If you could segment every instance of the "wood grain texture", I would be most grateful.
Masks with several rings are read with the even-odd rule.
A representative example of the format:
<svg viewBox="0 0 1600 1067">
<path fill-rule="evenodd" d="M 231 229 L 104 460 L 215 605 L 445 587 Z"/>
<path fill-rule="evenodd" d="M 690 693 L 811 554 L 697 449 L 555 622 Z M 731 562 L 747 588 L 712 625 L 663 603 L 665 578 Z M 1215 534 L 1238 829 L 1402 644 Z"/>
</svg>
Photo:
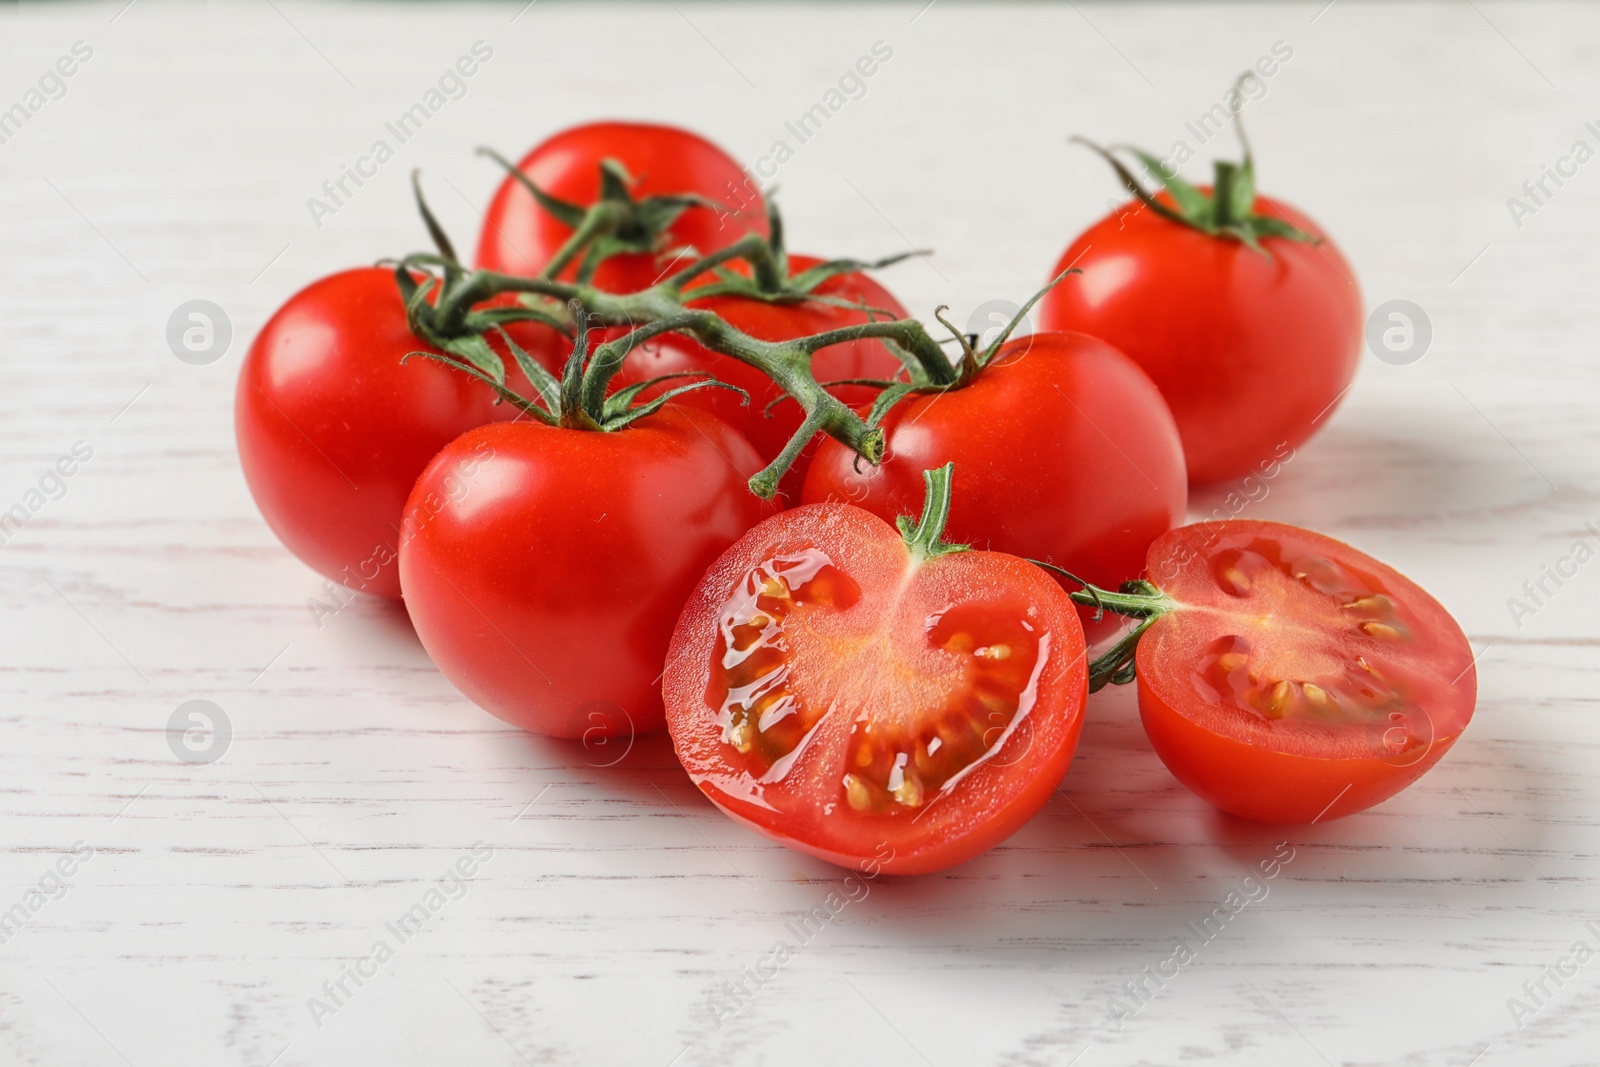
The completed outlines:
<svg viewBox="0 0 1600 1067">
<path fill-rule="evenodd" d="M 94 54 L 0 151 L 0 511 L 25 498 L 48 466 L 82 440 L 94 453 L 0 550 L 0 909 L 39 904 L 0 947 L 0 1062 L 24 1064 L 814 1064 L 818 1063 L 1570 1065 L 1600 1063 L 1600 958 L 1576 972 L 1518 1029 L 1506 1005 L 1600 920 L 1599 562 L 1518 626 L 1505 602 L 1600 519 L 1598 161 L 1585 164 L 1517 226 L 1505 201 L 1592 131 L 1600 8 L 1532 4 L 914 5 L 208 4 L 115 3 L 0 7 L 0 108 L 10 107 L 78 40 Z M 840 872 L 754 837 L 700 800 L 659 738 L 643 738 L 626 754 L 523 737 L 468 704 L 431 667 L 398 609 L 360 600 L 318 627 L 308 606 L 321 581 L 278 546 L 251 504 L 232 448 L 231 386 L 252 333 L 290 292 L 320 274 L 422 246 L 405 179 L 421 166 L 441 217 L 466 244 L 498 175 L 472 148 L 517 152 L 559 127 L 602 114 L 659 118 L 695 125 L 752 164 L 878 40 L 894 55 L 776 174 L 797 250 L 867 255 L 930 247 L 884 279 L 918 313 L 1026 294 L 1117 188 L 1068 132 L 1165 148 L 1276 40 L 1294 51 L 1247 112 L 1265 188 L 1309 210 L 1344 246 L 1369 306 L 1404 297 L 1427 310 L 1435 340 L 1420 363 L 1393 367 L 1368 355 L 1347 401 L 1250 510 L 1347 539 L 1421 581 L 1459 617 L 1481 655 L 1478 718 L 1436 773 L 1376 811 L 1288 834 L 1217 816 L 1176 784 L 1147 748 L 1129 692 L 1096 698 L 1079 755 L 1057 798 L 1011 842 L 943 877 L 869 884 L 720 1026 L 711 1002 L 841 884 Z M 351 201 L 317 227 L 305 204 L 478 39 L 494 57 Z M 1114 1026 L 1107 1000 L 1159 960 L 1286 836 L 1295 858 L 1133 1018 Z M 179 363 L 163 338 L 172 309 L 196 297 L 221 304 L 235 328 L 230 351 L 209 367 Z M 190 766 L 168 748 L 168 717 L 192 698 L 224 708 L 234 739 L 220 762 Z M 491 856 L 403 942 L 388 929 L 480 841 Z M 307 1005 L 383 940 L 394 953 L 329 1017 Z M 80 841 L 92 854 L 46 900 L 28 895 Z"/>
</svg>

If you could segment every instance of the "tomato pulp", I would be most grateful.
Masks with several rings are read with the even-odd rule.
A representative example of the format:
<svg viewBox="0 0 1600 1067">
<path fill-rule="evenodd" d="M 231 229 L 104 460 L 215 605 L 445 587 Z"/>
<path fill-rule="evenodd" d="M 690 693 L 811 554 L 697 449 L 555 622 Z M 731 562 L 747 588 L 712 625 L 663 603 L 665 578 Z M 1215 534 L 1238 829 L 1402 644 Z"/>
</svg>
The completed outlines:
<svg viewBox="0 0 1600 1067">
<path fill-rule="evenodd" d="M 423 358 L 401 361 L 409 353 L 430 348 L 410 331 L 394 272 L 380 268 L 359 268 L 324 277 L 291 297 L 262 328 L 243 363 L 235 400 L 235 428 L 242 467 L 256 503 L 273 531 L 294 554 L 322 574 L 353 589 L 396 599 L 401 594 L 395 563 L 402 511 L 417 477 L 437 452 L 470 428 L 518 414 L 512 405 L 498 404 L 491 388 L 453 369 Z M 554 329 L 524 321 L 505 328 L 518 343 L 548 365 L 557 365 L 571 344 Z M 506 361 L 508 384 L 525 392 L 529 387 L 496 335 L 490 342 Z"/>
<path fill-rule="evenodd" d="M 1176 605 L 1156 619 L 1139 641 L 1136 658 L 1140 715 L 1156 752 L 1181 782 L 1215 806 L 1242 817 L 1268 822 L 1309 823 L 1361 811 L 1399 792 L 1441 759 L 1469 723 L 1477 697 L 1473 653 L 1461 629 L 1438 602 L 1400 573 L 1338 540 L 1271 521 L 1231 520 L 1179 528 L 1158 539 L 1149 552 L 1149 575 Z"/>
<path fill-rule="evenodd" d="M 1079 735 L 1087 686 L 1083 633 L 1070 599 L 1045 573 L 1010 555 L 962 550 L 925 559 L 883 520 L 847 504 L 813 504 L 786 511 L 758 525 L 719 559 L 687 602 L 673 638 L 664 684 L 669 726 L 679 758 L 695 784 L 724 812 L 785 844 L 840 865 L 879 864 L 885 872 L 909 874 L 939 870 L 972 858 L 1010 835 L 1048 800 L 1069 765 Z"/>
<path fill-rule="evenodd" d="M 768 234 L 764 201 L 754 181 L 729 154 L 699 135 L 675 127 L 643 123 L 599 122 L 563 130 L 532 149 L 519 164 L 519 170 L 546 194 L 588 209 L 600 196 L 600 163 L 608 159 L 620 162 L 634 182 L 630 191 L 637 200 L 654 195 L 695 194 L 722 205 L 721 209 L 702 206 L 687 207 L 666 229 L 663 250 L 690 247 L 702 255 L 722 249 L 749 233 Z M 530 192 L 509 175 L 500 185 L 488 209 L 476 252 L 476 266 L 497 272 L 537 276 L 572 234 L 572 228 L 540 207 Z M 663 279 L 672 260 L 659 262 L 655 254 L 622 253 L 603 262 L 594 275 L 594 285 L 612 292 L 637 292 Z M 561 273 L 571 279 L 575 265 Z M 686 266 L 691 260 L 683 257 L 675 265 Z"/>
<path fill-rule="evenodd" d="M 1084 232 L 1062 255 L 1055 272 L 1074 267 L 1083 273 L 1058 283 L 1041 302 L 1041 320 L 1046 329 L 1083 331 L 1116 347 L 1146 370 L 1170 405 L 1182 439 L 1190 479 L 1199 485 L 1244 476 L 1275 456 L 1281 446 L 1297 447 L 1326 419 L 1355 376 L 1363 328 L 1361 297 L 1350 265 L 1330 239 L 1315 244 L 1273 236 L 1263 238 L 1258 249 L 1169 220 L 1136 202 L 1119 208 Z M 1290 207 L 1261 196 L 1253 204 L 1257 214 L 1286 221 L 1310 235 L 1321 232 L 1310 219 Z"/>
<path fill-rule="evenodd" d="M 659 729 L 663 720 L 659 681 L 677 613 L 708 565 L 773 507 L 750 494 L 744 482 L 763 465 L 751 445 L 726 425 L 697 411 L 669 406 L 617 432 L 569 429 L 526 421 L 482 426 L 451 443 L 429 464 L 408 500 L 398 571 L 408 613 L 426 650 L 448 679 L 483 709 L 529 731 L 560 737 L 600 737 Z"/>
</svg>

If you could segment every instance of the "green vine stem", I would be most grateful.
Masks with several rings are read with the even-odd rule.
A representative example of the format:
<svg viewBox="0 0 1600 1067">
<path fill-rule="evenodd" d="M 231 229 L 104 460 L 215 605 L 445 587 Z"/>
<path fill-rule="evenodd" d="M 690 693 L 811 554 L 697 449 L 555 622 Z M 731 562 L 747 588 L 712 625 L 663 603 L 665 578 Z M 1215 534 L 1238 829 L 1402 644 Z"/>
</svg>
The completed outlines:
<svg viewBox="0 0 1600 1067">
<path fill-rule="evenodd" d="M 557 418 L 562 424 L 612 430 L 628 424 L 613 413 L 604 417 L 609 386 L 631 349 L 666 332 L 686 335 L 708 349 L 756 367 L 798 403 L 804 412 L 802 426 L 770 464 L 748 481 L 753 493 L 771 499 L 782 477 L 816 433 L 828 433 L 874 465 L 882 459 L 885 437 L 878 423 L 890 404 L 912 391 L 933 391 L 965 385 L 1005 338 L 1004 333 L 982 356 L 964 355 L 957 364 L 917 320 L 878 319 L 781 342 L 759 340 L 692 302 L 706 295 L 732 293 L 774 302 L 826 300 L 812 291 L 828 277 L 896 262 L 902 255 L 872 263 L 846 259 L 829 261 L 789 278 L 781 217 L 770 207 L 771 239 L 751 233 L 723 249 L 701 256 L 644 291 L 616 294 L 591 285 L 583 268 L 573 281 L 557 280 L 555 264 L 538 278 L 464 268 L 430 210 L 416 180 L 416 201 L 437 252 L 408 255 L 394 266 L 413 331 L 448 356 L 443 361 L 488 382 L 502 399 L 541 419 Z M 866 420 L 827 391 L 812 373 L 813 355 L 828 346 L 870 339 L 880 340 L 904 365 L 907 380 L 895 382 Z M 574 226 L 573 238 L 557 257 L 561 265 L 592 262 L 595 243 L 627 237 L 625 221 L 601 219 L 606 212 L 637 211 L 652 202 L 630 200 L 621 168 L 602 165 L 602 201 L 587 210 L 557 201 L 526 183 L 543 207 Z M 510 342 L 502 327 L 518 320 L 541 322 L 580 337 L 579 352 L 587 345 L 587 330 L 623 328 L 628 332 L 597 346 L 589 358 L 569 363 L 559 384 Z M 485 336 L 496 330 L 541 396 L 538 404 L 506 388 L 504 363 Z M 682 209 L 692 198 L 668 198 L 651 209 Z M 520 294 L 517 304 L 482 305 L 508 293 Z M 749 267 L 748 277 L 728 268 L 741 259 Z"/>
<path fill-rule="evenodd" d="M 525 398 L 470 361 L 451 354 L 425 350 L 408 353 L 401 362 L 414 358 L 425 358 L 445 364 L 488 384 L 505 401 L 514 404 L 521 412 L 546 425 L 585 431 L 615 432 L 661 409 L 668 401 L 698 388 L 717 387 L 738 393 L 747 405 L 750 398 L 744 391 L 698 372 L 678 372 L 639 382 L 612 393 L 591 387 L 589 369 L 600 354 L 589 350 L 589 318 L 576 299 L 569 306 L 576 325 L 573 350 L 559 379 L 540 365 L 501 329 L 499 335 L 537 391 L 537 399 Z M 637 402 L 643 391 L 670 379 L 696 378 L 692 383 L 672 388 L 647 402 Z M 671 324 L 658 324 L 655 333 L 671 328 Z"/>
<path fill-rule="evenodd" d="M 1108 684 L 1125 684 L 1136 678 L 1135 657 L 1138 643 L 1143 634 L 1158 619 L 1179 605 L 1153 584 L 1143 579 L 1126 582 L 1117 592 L 1101 589 L 1060 567 L 1044 561 L 1031 560 L 1035 565 L 1082 587 L 1067 594 L 1075 603 L 1095 609 L 1094 621 L 1098 621 L 1107 612 L 1138 620 L 1138 624 L 1089 665 L 1089 690 L 1094 693 Z"/>
</svg>

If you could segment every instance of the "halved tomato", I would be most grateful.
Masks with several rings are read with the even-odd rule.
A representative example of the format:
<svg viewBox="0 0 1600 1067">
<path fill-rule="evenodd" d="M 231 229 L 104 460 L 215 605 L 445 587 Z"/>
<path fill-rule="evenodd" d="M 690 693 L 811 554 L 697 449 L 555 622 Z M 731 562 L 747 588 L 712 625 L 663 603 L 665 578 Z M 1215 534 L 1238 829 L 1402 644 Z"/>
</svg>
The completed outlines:
<svg viewBox="0 0 1600 1067">
<path fill-rule="evenodd" d="M 1078 741 L 1087 686 L 1084 637 L 1076 612 L 1066 593 L 1046 574 L 1016 556 L 944 546 L 938 539 L 949 500 L 945 480 L 945 509 L 929 508 L 916 530 L 907 519 L 903 535 L 869 512 L 838 502 L 808 505 L 779 514 L 756 526 L 712 567 L 684 609 L 671 645 L 664 685 L 668 723 L 679 758 L 698 787 L 727 814 L 792 847 L 844 866 L 871 864 L 887 873 L 924 873 L 966 861 L 1008 837 L 1047 801 L 1066 770 Z"/>
<path fill-rule="evenodd" d="M 1438 602 L 1396 570 L 1333 538 L 1275 522 L 1232 520 L 1187 526 L 1165 534 L 1151 545 L 1148 576 L 1172 603 L 1139 639 L 1136 660 L 1141 718 L 1155 751 L 1179 780 L 1210 803 L 1236 815 L 1267 822 L 1308 823 L 1358 812 L 1394 795 L 1432 767 L 1455 742 L 1471 718 L 1477 696 L 1473 652 L 1459 626 Z"/>
</svg>

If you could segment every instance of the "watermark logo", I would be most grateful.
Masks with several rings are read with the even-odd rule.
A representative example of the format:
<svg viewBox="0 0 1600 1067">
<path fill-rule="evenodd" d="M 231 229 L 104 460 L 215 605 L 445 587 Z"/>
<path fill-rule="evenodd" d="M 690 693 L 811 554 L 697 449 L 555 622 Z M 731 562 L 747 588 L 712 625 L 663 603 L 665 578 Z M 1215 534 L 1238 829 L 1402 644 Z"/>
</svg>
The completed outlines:
<svg viewBox="0 0 1600 1067">
<path fill-rule="evenodd" d="M 1526 980 L 1521 987 L 1522 997 L 1508 997 L 1506 1004 L 1513 1023 L 1519 1031 L 1523 1029 L 1529 1020 L 1538 1014 L 1553 1001 L 1557 993 L 1596 957 L 1597 951 L 1585 938 L 1573 942 L 1567 953 L 1542 971 L 1537 979 Z M 1583 926 L 1586 932 L 1597 939 L 1595 944 L 1600 944 L 1600 927 L 1593 919 Z"/>
<path fill-rule="evenodd" d="M 68 79 L 74 76 L 95 54 L 92 46 L 82 39 L 71 44 L 68 53 L 62 55 L 37 78 L 36 85 L 26 89 L 20 98 L 10 105 L 0 104 L 0 145 L 9 142 L 21 132 L 22 127 L 49 104 L 63 99 L 69 92 Z"/>
<path fill-rule="evenodd" d="M 174 709 L 168 721 L 167 732 L 168 745 L 176 758 L 185 763 L 200 765 L 213 763 L 222 758 L 230 746 L 233 735 L 231 720 L 219 705 L 209 700 L 196 699 L 185 702 Z"/>
<path fill-rule="evenodd" d="M 64 898 L 71 888 L 71 880 L 77 873 L 81 865 L 91 859 L 96 850 L 80 840 L 73 844 L 71 852 L 58 858 L 33 885 L 29 886 L 17 901 L 0 913 L 0 945 L 6 945 L 48 903 Z"/>
<path fill-rule="evenodd" d="M 465 97 L 469 91 L 469 80 L 495 56 L 493 47 L 481 39 L 470 45 L 469 54 L 463 54 L 440 74 L 435 83 L 426 88 L 421 95 L 394 119 L 383 124 L 384 135 L 374 139 L 367 152 L 350 163 L 341 164 L 338 174 L 324 181 L 319 192 L 323 195 L 308 197 L 306 207 L 314 226 L 321 230 L 325 219 L 339 213 L 368 182 L 378 177 L 381 167 L 396 156 L 399 148 L 417 136 L 433 117 L 451 103 Z"/>
<path fill-rule="evenodd" d="M 1578 176 L 1580 168 L 1596 156 L 1596 151 L 1587 140 L 1580 138 L 1574 141 L 1567 153 L 1558 157 L 1553 165 L 1541 163 L 1539 174 L 1523 182 L 1520 191 L 1524 195 L 1508 197 L 1506 203 L 1510 217 L 1516 229 L 1523 228 L 1525 219 L 1535 215 L 1555 197 L 1568 181 Z M 1593 137 L 1600 138 L 1600 127 L 1593 121 L 1587 121 L 1584 130 Z"/>
<path fill-rule="evenodd" d="M 1183 138 L 1176 139 L 1165 158 L 1160 161 L 1161 173 L 1153 175 L 1159 179 L 1176 175 L 1180 167 L 1196 156 L 1197 146 L 1203 146 L 1222 133 L 1248 104 L 1264 98 L 1269 92 L 1267 81 L 1295 56 L 1294 48 L 1281 38 L 1272 44 L 1268 53 L 1260 55 L 1252 69 L 1216 103 L 1192 120 L 1184 123 L 1184 131 L 1195 139 L 1196 145 Z"/>
<path fill-rule="evenodd" d="M 316 1029 L 322 1029 L 326 1019 L 336 1014 L 397 955 L 398 951 L 419 933 L 451 903 L 465 898 L 482 865 L 494 857 L 494 848 L 479 840 L 460 855 L 423 893 L 414 903 L 395 918 L 382 924 L 384 933 L 376 938 L 368 951 L 353 962 L 342 967 L 338 974 L 322 983 L 319 996 L 307 997 L 306 1006 Z"/>
<path fill-rule="evenodd" d="M 1119 1030 L 1150 1003 L 1189 965 L 1198 960 L 1200 951 L 1225 930 L 1234 918 L 1250 906 L 1264 901 L 1270 893 L 1270 882 L 1296 857 L 1296 850 L 1288 842 L 1279 842 L 1271 856 L 1262 860 L 1228 892 L 1221 903 L 1196 922 L 1186 922 L 1183 934 L 1173 939 L 1173 949 L 1154 965 L 1146 965 L 1137 976 L 1124 982 L 1120 996 L 1108 997 L 1108 1017 L 1113 1029 Z"/>
<path fill-rule="evenodd" d="M 1372 746 L 1375 754 L 1389 765 L 1402 768 L 1418 764 L 1430 753 L 1436 738 L 1436 729 L 1431 715 L 1426 708 L 1412 706 L 1403 711 L 1390 711 L 1385 720 L 1373 726 Z"/>
<path fill-rule="evenodd" d="M 1237 517 L 1248 508 L 1266 499 L 1272 489 L 1270 484 L 1296 456 L 1296 451 L 1286 440 L 1276 445 L 1273 455 L 1259 462 L 1255 471 L 1243 477 L 1235 488 L 1231 489 L 1206 518 L 1195 521 L 1192 525 L 1207 529 L 1203 548 L 1211 547 L 1226 528 L 1222 524 Z M 1162 561 L 1158 570 L 1151 576 L 1159 583 L 1169 581 L 1198 558 L 1199 552 L 1193 545 L 1184 544 Z"/>
<path fill-rule="evenodd" d="M 895 848 L 882 841 L 875 849 L 874 858 L 861 861 L 858 871 L 849 874 L 814 907 L 789 917 L 782 926 L 784 936 L 774 941 L 769 950 L 756 959 L 753 965 L 744 965 L 736 979 L 722 981 L 708 997 L 708 1011 L 717 1029 L 721 1029 L 728 1020 L 738 1015 L 774 977 L 849 906 L 865 900 L 871 891 L 871 883 L 896 856 Z"/>
<path fill-rule="evenodd" d="M 69 481 L 94 454 L 94 448 L 83 440 L 78 440 L 48 468 L 40 475 L 34 486 L 30 487 L 14 505 L 0 512 L 0 545 L 7 544 L 28 525 L 31 520 L 50 503 L 64 498 L 69 490 Z"/>
<path fill-rule="evenodd" d="M 194 298 L 176 307 L 167 321 L 166 336 L 169 349 L 182 362 L 197 366 L 209 365 L 221 359 L 227 352 L 232 340 L 231 320 L 220 306 L 208 300 Z"/>
<path fill-rule="evenodd" d="M 1409 300 L 1394 299 L 1385 302 L 1374 309 L 1367 320 L 1365 335 L 1367 346 L 1377 358 L 1386 363 L 1398 366 L 1413 364 L 1423 358 L 1431 344 L 1432 336 L 1431 320 L 1420 306 Z"/>
<path fill-rule="evenodd" d="M 1523 597 L 1514 596 L 1507 599 L 1506 604 L 1515 627 L 1520 630 L 1525 619 L 1534 615 L 1554 598 L 1567 582 L 1577 577 L 1581 567 L 1596 556 L 1596 545 L 1600 545 L 1600 531 L 1593 522 L 1586 522 L 1583 529 L 1595 538 L 1593 545 L 1586 537 L 1575 541 L 1568 552 L 1541 566 L 1540 572 L 1536 577 L 1525 580 L 1522 586 Z"/>
<path fill-rule="evenodd" d="M 424 494 L 404 517 L 398 540 L 401 546 L 413 539 L 444 510 L 463 501 L 471 490 L 481 464 L 494 457 L 494 449 L 485 442 L 479 442 L 471 454 L 458 460 L 454 469 L 443 476 L 437 490 Z M 320 630 L 327 621 L 356 601 L 356 594 L 377 578 L 384 568 L 397 563 L 400 547 L 379 542 L 360 563 L 343 567 L 336 584 L 331 578 L 322 583 L 322 598 L 307 597 L 306 606 L 316 628 Z"/>
<path fill-rule="evenodd" d="M 1021 309 L 1020 305 L 1005 299 L 991 299 L 977 306 L 969 316 L 966 325 L 966 333 L 972 341 L 974 348 L 981 352 L 996 339 L 1018 314 Z M 1015 337 L 1032 333 L 1031 321 L 1025 315 L 1012 333 Z"/>
<path fill-rule="evenodd" d="M 724 192 L 724 209 L 719 216 L 719 229 L 731 220 L 759 214 L 760 190 L 757 182 L 771 182 L 783 167 L 795 158 L 797 149 L 816 137 L 827 123 L 850 104 L 865 97 L 869 90 L 869 81 L 895 56 L 894 48 L 881 38 L 839 75 L 834 86 L 829 87 L 817 101 L 794 119 L 783 123 L 785 135 L 774 139 L 767 152 L 757 157 L 742 180 L 728 180 Z"/>
<path fill-rule="evenodd" d="M 632 749 L 636 735 L 636 728 L 629 712 L 614 701 L 599 699 L 586 702 L 577 708 L 578 718 L 585 726 L 581 739 L 582 748 L 592 757 L 586 761 L 593 767 L 611 767 L 622 761 Z"/>
</svg>

